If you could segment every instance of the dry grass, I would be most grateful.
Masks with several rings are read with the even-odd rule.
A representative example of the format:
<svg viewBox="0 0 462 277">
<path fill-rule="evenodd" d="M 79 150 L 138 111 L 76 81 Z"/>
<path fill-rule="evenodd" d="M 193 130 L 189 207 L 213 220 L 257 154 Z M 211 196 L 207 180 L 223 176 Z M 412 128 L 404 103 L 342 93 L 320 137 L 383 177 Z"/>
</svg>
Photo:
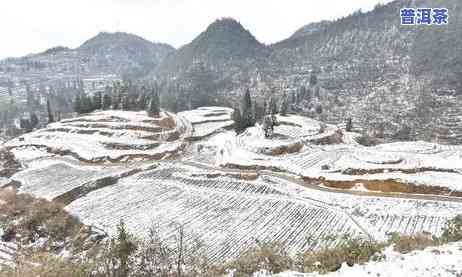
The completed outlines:
<svg viewBox="0 0 462 277">
<path fill-rule="evenodd" d="M 415 250 L 422 250 L 426 248 L 431 246 L 435 246 L 439 244 L 438 241 L 433 239 L 430 234 L 426 234 L 420 233 L 422 234 L 418 234 L 411 236 L 401 236 L 397 234 L 392 234 L 390 242 L 393 243 L 393 249 L 396 251 L 404 254 L 409 253 Z"/>
<path fill-rule="evenodd" d="M 326 249 L 318 251 L 309 251 L 300 255 L 297 263 L 299 268 L 303 272 L 313 272 L 317 271 L 321 273 L 326 273 L 335 271 L 339 269 L 343 263 L 347 263 L 350 266 L 357 264 L 362 264 L 367 262 L 370 260 L 378 260 L 382 259 L 381 253 L 385 246 L 384 244 L 377 243 L 370 241 L 355 239 L 349 239 L 348 237 L 343 245 L 330 249 Z"/>
<path fill-rule="evenodd" d="M 292 268 L 293 262 L 281 244 L 275 243 L 263 243 L 245 252 L 238 258 L 234 261 L 228 264 L 225 268 L 231 268 L 235 270 L 234 275 L 236 277 L 251 276 L 252 274 L 261 270 L 266 270 L 272 273 L 278 273 Z"/>
<path fill-rule="evenodd" d="M 66 259 L 59 258 L 44 252 L 38 252 L 27 256 L 22 256 L 17 259 L 15 268 L 2 268 L 0 271 L 0 277 L 92 277 L 92 265 L 73 261 Z"/>
<path fill-rule="evenodd" d="M 0 218 L 3 223 L 4 221 L 5 233 L 2 238 L 8 241 L 19 237 L 23 243 L 32 243 L 41 238 L 48 238 L 50 245 L 62 243 L 67 239 L 73 238 L 79 231 L 82 225 L 76 217 L 72 216 L 65 211 L 63 205 L 45 200 L 41 199 L 37 199 L 27 194 L 18 194 L 14 191 L 9 189 L 0 190 Z"/>
</svg>

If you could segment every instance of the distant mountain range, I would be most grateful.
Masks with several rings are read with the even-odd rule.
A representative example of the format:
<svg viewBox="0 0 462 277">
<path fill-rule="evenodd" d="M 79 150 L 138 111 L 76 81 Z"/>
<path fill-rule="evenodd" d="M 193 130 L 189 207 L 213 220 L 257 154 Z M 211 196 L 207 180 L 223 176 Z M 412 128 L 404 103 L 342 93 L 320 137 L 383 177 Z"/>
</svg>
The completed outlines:
<svg viewBox="0 0 462 277">
<path fill-rule="evenodd" d="M 289 85 L 295 85 L 289 77 L 300 73 L 316 71 L 321 74 L 332 89 L 354 88 L 356 82 L 376 81 L 389 75 L 410 74 L 415 77 L 430 78 L 438 83 L 439 87 L 446 90 L 452 90 L 462 87 L 462 43 L 461 3 L 456 0 L 435 1 L 421 0 L 414 1 L 400 0 L 384 5 L 378 5 L 373 11 L 365 13 L 358 12 L 341 19 L 308 24 L 298 30 L 290 37 L 280 42 L 267 46 L 261 43 L 237 21 L 229 18 L 220 19 L 214 22 L 191 42 L 177 50 L 167 44 L 153 43 L 138 36 L 125 33 L 101 33 L 85 42 L 76 49 L 61 47 L 52 48 L 40 54 L 27 56 L 28 61 L 47 61 L 51 64 L 60 62 L 60 57 L 69 57 L 70 52 L 91 70 L 102 70 L 139 77 L 173 78 L 180 79 L 199 64 L 213 72 L 217 80 L 229 80 L 240 86 L 252 78 L 283 79 Z M 450 9 L 450 24 L 444 27 L 400 27 L 399 9 L 403 7 L 418 7 L 420 6 L 444 6 Z"/>
</svg>

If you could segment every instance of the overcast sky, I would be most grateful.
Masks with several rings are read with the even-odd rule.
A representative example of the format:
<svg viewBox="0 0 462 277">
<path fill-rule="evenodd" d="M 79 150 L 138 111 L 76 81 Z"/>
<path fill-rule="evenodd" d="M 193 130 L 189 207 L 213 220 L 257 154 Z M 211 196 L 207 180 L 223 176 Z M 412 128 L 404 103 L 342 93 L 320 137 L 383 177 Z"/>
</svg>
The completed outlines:
<svg viewBox="0 0 462 277">
<path fill-rule="evenodd" d="M 0 58 L 23 55 L 40 52 L 54 46 L 60 45 L 74 48 L 101 31 L 121 31 L 133 33 L 152 41 L 169 43 L 176 48 L 189 42 L 217 18 L 232 17 L 239 21 L 256 36 L 259 41 L 267 44 L 287 38 L 297 29 L 310 22 L 333 19 L 347 15 L 358 9 L 365 11 L 372 9 L 377 3 L 391 2 L 388 0 L 231 0 L 41 0 L 1 0 L 0 27 Z"/>
</svg>

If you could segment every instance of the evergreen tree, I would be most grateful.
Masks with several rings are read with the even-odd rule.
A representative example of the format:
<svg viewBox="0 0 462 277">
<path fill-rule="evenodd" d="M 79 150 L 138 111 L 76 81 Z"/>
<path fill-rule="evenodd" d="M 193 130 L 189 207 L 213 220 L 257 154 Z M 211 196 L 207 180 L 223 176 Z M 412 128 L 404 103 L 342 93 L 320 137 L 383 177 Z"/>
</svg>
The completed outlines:
<svg viewBox="0 0 462 277">
<path fill-rule="evenodd" d="M 93 100 L 92 102 L 93 106 L 93 110 L 100 110 L 102 107 L 102 93 L 100 92 L 96 92 L 93 96 Z"/>
<path fill-rule="evenodd" d="M 31 132 L 32 130 L 32 128 L 30 120 L 23 118 L 21 118 L 20 121 L 20 128 L 26 131 L 27 132 Z"/>
<path fill-rule="evenodd" d="M 34 113 L 32 113 L 30 117 L 30 121 L 32 129 L 38 126 L 39 122 L 39 120 L 36 114 Z"/>
<path fill-rule="evenodd" d="M 121 109 L 124 111 L 128 111 L 129 109 L 129 97 L 130 96 L 126 95 L 124 96 L 123 97 L 121 103 Z"/>
<path fill-rule="evenodd" d="M 77 95 L 74 100 L 73 107 L 74 105 L 74 111 L 78 113 L 79 114 L 83 113 L 82 112 L 82 106 L 81 99 L 80 95 Z"/>
<path fill-rule="evenodd" d="M 347 132 L 351 132 L 353 127 L 352 120 L 351 116 L 350 118 L 347 119 L 346 126 L 346 130 Z"/>
<path fill-rule="evenodd" d="M 284 94 L 281 104 L 280 112 L 281 116 L 286 116 L 287 114 L 288 109 L 288 105 L 287 96 Z"/>
<path fill-rule="evenodd" d="M 81 113 L 91 113 L 93 110 L 93 104 L 91 98 L 83 94 L 81 97 Z"/>
<path fill-rule="evenodd" d="M 158 92 L 153 90 L 150 103 L 149 110 L 149 116 L 154 117 L 159 117 L 160 115 L 160 101 Z"/>
<path fill-rule="evenodd" d="M 112 99 L 110 95 L 108 94 L 104 94 L 102 102 L 102 109 L 105 110 L 109 110 L 111 107 L 112 103 Z"/>
<path fill-rule="evenodd" d="M 250 93 L 249 89 L 247 89 L 244 95 L 242 106 L 242 119 L 241 117 L 242 123 L 242 128 L 244 129 L 252 126 L 256 123 L 253 117 L 252 104 Z"/>
<path fill-rule="evenodd" d="M 265 110 L 264 106 L 259 105 L 257 101 L 254 101 L 255 117 L 255 121 L 259 121 L 263 120 L 265 114 Z"/>
<path fill-rule="evenodd" d="M 275 97 L 271 97 L 270 100 L 269 109 L 269 113 L 272 115 L 274 115 L 278 113 L 277 101 Z"/>
<path fill-rule="evenodd" d="M 271 115 L 265 115 L 263 121 L 263 129 L 265 134 L 265 138 L 269 138 L 273 135 L 275 122 L 274 121 L 274 117 Z"/>
<path fill-rule="evenodd" d="M 322 114 L 323 113 L 323 109 L 322 105 L 318 104 L 315 109 L 317 114 Z"/>
<path fill-rule="evenodd" d="M 115 248 L 119 264 L 118 272 L 117 276 L 122 277 L 128 277 L 130 270 L 130 257 L 134 254 L 137 249 L 137 246 L 134 239 L 127 229 L 123 221 L 121 221 L 117 227 L 117 240 L 115 244 Z"/>
<path fill-rule="evenodd" d="M 51 108 L 51 106 L 49 98 L 47 98 L 47 107 L 48 119 L 48 123 L 52 123 L 54 122 L 54 118 Z"/>
<path fill-rule="evenodd" d="M 113 101 L 112 105 L 114 110 L 117 110 L 121 108 L 121 104 L 120 106 L 121 101 L 121 97 L 120 93 L 117 92 L 114 97 L 112 103 Z"/>
<path fill-rule="evenodd" d="M 242 130 L 242 122 L 241 113 L 239 108 L 234 108 L 233 117 L 234 122 L 234 126 L 236 133 L 240 133 Z"/>
</svg>

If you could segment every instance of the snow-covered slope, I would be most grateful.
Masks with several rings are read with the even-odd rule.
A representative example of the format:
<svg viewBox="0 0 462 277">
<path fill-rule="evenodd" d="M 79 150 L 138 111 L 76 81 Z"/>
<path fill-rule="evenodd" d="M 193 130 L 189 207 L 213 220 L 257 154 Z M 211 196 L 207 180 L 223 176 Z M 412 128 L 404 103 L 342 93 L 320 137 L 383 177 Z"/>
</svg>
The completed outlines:
<svg viewBox="0 0 462 277">
<path fill-rule="evenodd" d="M 203 107 L 193 110 L 185 111 L 178 114 L 193 124 L 193 134 L 192 138 L 195 140 L 201 139 L 205 137 L 215 133 L 223 129 L 228 129 L 234 125 L 234 121 L 232 119 L 233 109 L 222 107 Z"/>
<path fill-rule="evenodd" d="M 192 159 L 201 162 L 211 163 L 219 165 L 246 168 L 274 168 L 290 172 L 332 187 L 341 188 L 352 188 L 358 183 L 362 183 L 370 190 L 405 192 L 458 196 L 462 197 L 462 147 L 422 142 L 401 142 L 384 144 L 373 147 L 362 146 L 357 143 L 348 135 L 343 143 L 337 139 L 346 138 L 338 130 L 326 128 L 321 134 L 309 135 L 311 129 L 316 130 L 316 123 L 310 123 L 301 128 L 290 125 L 283 125 L 275 128 L 284 128 L 280 135 L 270 139 L 264 137 L 263 130 L 259 127 L 251 127 L 238 136 L 232 131 L 222 133 L 200 142 L 202 151 L 197 153 Z M 324 142 L 332 142 L 319 144 L 319 140 L 315 143 L 312 139 L 332 138 L 336 138 Z M 291 124 L 301 124 L 304 120 L 297 120 Z M 391 184 L 396 186 L 392 189 L 388 188 Z M 285 138 L 280 137 L 285 133 Z"/>
<path fill-rule="evenodd" d="M 182 147 L 184 137 L 189 136 L 191 127 L 185 119 L 168 113 L 162 113 L 161 117 L 157 118 L 148 117 L 145 112 L 111 111 L 103 111 L 80 117 L 66 120 L 51 124 L 47 128 L 21 136 L 7 143 L 6 147 L 13 150 L 19 157 L 29 155 L 20 153 L 24 151 L 30 151 L 45 150 L 46 152 L 62 156 L 69 155 L 86 162 L 97 162 L 116 161 L 147 158 L 152 159 L 159 159 L 170 153 L 174 153 Z"/>
</svg>

